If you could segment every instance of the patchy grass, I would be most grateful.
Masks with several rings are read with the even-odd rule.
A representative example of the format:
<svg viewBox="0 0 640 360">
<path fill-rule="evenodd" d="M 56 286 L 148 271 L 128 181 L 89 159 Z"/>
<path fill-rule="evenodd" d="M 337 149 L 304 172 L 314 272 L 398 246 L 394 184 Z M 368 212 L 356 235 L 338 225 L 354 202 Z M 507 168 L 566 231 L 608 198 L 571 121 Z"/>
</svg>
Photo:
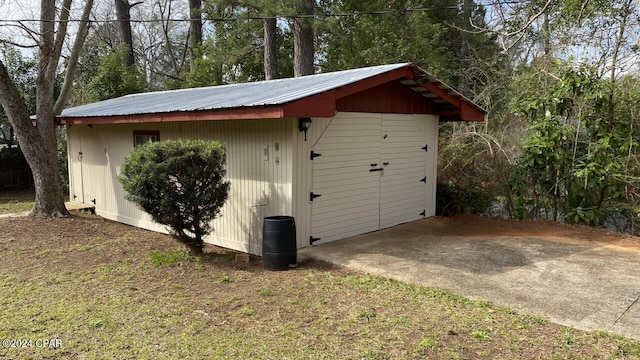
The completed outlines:
<svg viewBox="0 0 640 360">
<path fill-rule="evenodd" d="M 65 219 L 42 219 L 16 218 L 0 219 L 0 311 L 2 339 L 60 339 L 60 347 L 0 348 L 0 358 L 65 359 L 69 358 L 160 359 L 423 359 L 640 359 L 640 343 L 601 332 L 589 333 L 555 325 L 540 318 L 516 313 L 508 309 L 433 289 L 351 271 L 317 262 L 302 261 L 296 270 L 277 272 L 265 271 L 254 257 L 249 263 L 235 262 L 229 254 L 210 252 L 201 257 L 192 257 L 167 236 L 137 229 L 88 215 Z"/>
<path fill-rule="evenodd" d="M 4 214 L 8 214 L 19 213 L 30 211 L 34 204 L 35 195 L 33 191 L 27 190 L 4 190 L 0 192 L 0 215 Z"/>
</svg>

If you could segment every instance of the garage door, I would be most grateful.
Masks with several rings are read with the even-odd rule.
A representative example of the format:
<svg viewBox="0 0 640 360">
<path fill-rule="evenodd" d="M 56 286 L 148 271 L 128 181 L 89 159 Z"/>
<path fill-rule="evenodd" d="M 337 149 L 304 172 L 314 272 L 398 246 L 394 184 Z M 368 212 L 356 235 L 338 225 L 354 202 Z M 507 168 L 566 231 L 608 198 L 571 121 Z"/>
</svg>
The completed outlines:
<svg viewBox="0 0 640 360">
<path fill-rule="evenodd" d="M 384 171 L 380 175 L 380 228 L 385 228 L 406 222 L 423 218 L 425 214 L 427 163 L 427 153 L 428 147 L 416 120 L 411 116 L 398 116 L 384 115 L 382 119 L 381 156 Z"/>
<path fill-rule="evenodd" d="M 408 115 L 341 114 L 329 125 L 313 148 L 313 191 L 309 194 L 312 205 L 312 237 L 315 243 L 329 241 L 377 230 L 424 217 L 427 187 L 427 145 L 420 126 L 414 117 Z"/>
</svg>

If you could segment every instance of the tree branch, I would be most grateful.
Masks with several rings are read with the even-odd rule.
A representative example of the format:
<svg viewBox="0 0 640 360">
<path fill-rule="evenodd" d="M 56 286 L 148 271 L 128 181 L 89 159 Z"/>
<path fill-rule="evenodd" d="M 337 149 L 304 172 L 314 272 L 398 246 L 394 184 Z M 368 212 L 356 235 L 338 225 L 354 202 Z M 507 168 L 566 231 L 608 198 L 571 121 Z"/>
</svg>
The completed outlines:
<svg viewBox="0 0 640 360">
<path fill-rule="evenodd" d="M 509 32 L 504 32 L 497 30 L 493 30 L 486 28 L 480 27 L 474 24 L 470 18 L 470 24 L 476 31 L 471 31 L 458 28 L 460 30 L 476 34 L 481 33 L 492 33 L 497 35 L 503 38 L 510 38 L 516 35 L 518 35 L 515 41 L 514 41 L 509 45 L 505 44 L 504 40 L 500 38 L 500 44 L 503 48 L 503 51 L 507 52 L 517 45 L 524 37 L 526 33 L 526 29 L 530 27 L 538 18 L 543 15 L 554 2 L 556 0 L 548 0 L 540 11 L 528 17 L 526 22 L 516 30 Z M 501 16 L 505 16 L 502 13 Z"/>
<path fill-rule="evenodd" d="M 67 34 L 68 22 L 70 13 L 70 9 L 72 0 L 64 0 L 62 6 L 60 14 L 60 19 L 57 31 L 56 30 L 55 41 L 52 54 L 52 60 L 50 64 L 50 70 L 49 68 L 50 75 L 54 76 L 58 65 L 65 39 Z"/>
<path fill-rule="evenodd" d="M 62 88 L 54 106 L 54 114 L 59 115 L 65 106 L 70 93 L 76 69 L 79 61 L 78 60 L 85 40 L 88 34 L 91 24 L 89 19 L 93 5 L 93 0 L 86 0 L 85 6 L 83 12 L 79 26 L 78 32 L 75 39 L 69 59 Z"/>
<path fill-rule="evenodd" d="M 26 49 L 31 49 L 37 47 L 37 44 L 27 45 L 22 44 L 7 40 L 0 40 L 0 43 L 4 44 L 8 44 L 15 47 Z"/>
<path fill-rule="evenodd" d="M 28 131 L 28 129 L 31 125 L 25 105 L 19 90 L 11 78 L 3 62 L 0 59 L 0 103 L 2 106 L 12 127 L 17 130 Z"/>
</svg>

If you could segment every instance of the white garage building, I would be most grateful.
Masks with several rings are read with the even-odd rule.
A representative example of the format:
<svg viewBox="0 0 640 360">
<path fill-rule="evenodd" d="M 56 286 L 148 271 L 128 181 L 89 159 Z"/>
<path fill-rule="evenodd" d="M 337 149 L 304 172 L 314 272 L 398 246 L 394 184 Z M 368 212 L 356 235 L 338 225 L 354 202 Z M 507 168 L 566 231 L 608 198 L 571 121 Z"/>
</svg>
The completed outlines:
<svg viewBox="0 0 640 360">
<path fill-rule="evenodd" d="M 229 199 L 214 223 L 214 233 L 205 241 L 221 246 L 255 254 L 261 254 L 263 217 L 288 214 L 296 219 L 298 248 L 369 232 L 434 215 L 439 121 L 484 121 L 485 111 L 412 63 L 402 63 L 285 79 L 214 87 L 136 94 L 67 109 L 58 117 L 60 124 L 67 127 L 71 200 L 95 206 L 96 214 L 109 219 L 156 231 L 166 231 L 132 203 L 125 200 L 123 191 L 117 179 L 123 161 L 137 143 L 185 138 L 221 140 L 227 147 L 227 172 L 231 187 Z"/>
</svg>

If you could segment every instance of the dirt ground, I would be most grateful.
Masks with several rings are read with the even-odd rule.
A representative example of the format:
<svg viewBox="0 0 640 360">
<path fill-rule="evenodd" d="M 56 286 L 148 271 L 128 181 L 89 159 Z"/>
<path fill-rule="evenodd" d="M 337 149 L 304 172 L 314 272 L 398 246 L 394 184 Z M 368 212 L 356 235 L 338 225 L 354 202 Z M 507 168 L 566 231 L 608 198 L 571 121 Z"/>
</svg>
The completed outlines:
<svg viewBox="0 0 640 360">
<path fill-rule="evenodd" d="M 519 221 L 470 215 L 460 215 L 451 217 L 439 217 L 430 223 L 429 232 L 434 235 L 463 236 L 491 235 L 499 237 L 507 236 L 516 237 L 526 236 L 543 238 L 552 241 L 564 242 L 581 241 L 591 241 L 601 244 L 623 248 L 640 250 L 640 237 L 632 236 L 602 229 L 579 225 L 570 225 L 549 221 Z M 47 222 L 48 232 L 53 235 L 37 242 L 44 248 L 58 244 L 71 231 L 75 233 L 82 232 L 86 236 L 99 236 L 103 234 L 112 234 L 124 225 L 105 220 L 87 222 L 83 217 L 72 216 L 71 218 L 58 222 Z M 158 245 L 157 239 L 166 237 L 153 232 L 141 230 L 136 232 L 136 237 L 144 243 L 149 242 Z M 25 237 L 42 236 L 42 230 L 37 226 L 20 226 L 19 232 Z M 207 251 L 225 252 L 227 250 L 214 246 L 207 246 Z M 6 227 L 19 226 L 20 222 L 5 223 L 4 231 L 12 231 Z"/>
<path fill-rule="evenodd" d="M 461 215 L 452 217 L 443 217 L 432 223 L 430 229 L 434 235 L 441 235 L 460 236 L 489 235 L 511 237 L 521 237 L 525 236 L 541 238 L 552 241 L 564 242 L 581 241 L 590 241 L 611 246 L 640 250 L 640 237 L 632 236 L 607 230 L 581 225 L 573 225 L 563 224 L 551 221 L 521 221 L 493 218 L 471 215 Z"/>
<path fill-rule="evenodd" d="M 120 224 L 91 215 L 77 213 L 66 219 L 36 219 L 25 217 L 0 219 L 0 286 L 10 296 L 0 300 L 0 317 L 3 321 L 0 337 L 16 337 L 28 334 L 60 338 L 65 342 L 62 350 L 46 352 L 34 348 L 30 354 L 18 349 L 0 350 L 0 358 L 92 358 L 89 354 L 100 354 L 112 358 L 126 358 L 133 346 L 140 358 L 156 357 L 160 350 L 163 355 L 156 358 L 210 358 L 214 353 L 219 358 L 319 358 L 404 359 L 425 358 L 441 359 L 538 358 L 607 358 L 636 359 L 640 354 L 640 345 L 627 340 L 565 328 L 536 317 L 516 314 L 509 310 L 469 301 L 457 296 L 367 276 L 350 270 L 311 260 L 299 261 L 297 271 L 267 272 L 255 255 L 248 263 L 233 261 L 234 252 L 207 245 L 205 251 L 217 254 L 206 261 L 195 261 L 176 252 L 177 243 L 165 235 Z M 549 238 L 585 239 L 636 249 L 639 244 L 636 238 L 585 227 L 536 222 L 519 222 L 470 216 L 449 218 L 435 218 L 429 231 L 468 234 L 486 233 L 501 236 L 536 233 Z M 175 257 L 178 265 L 160 266 L 152 264 L 153 254 Z"/>
<path fill-rule="evenodd" d="M 471 215 L 461 215 L 450 217 L 441 217 L 432 223 L 431 230 L 434 235 L 468 236 L 481 235 L 510 236 L 517 237 L 524 236 L 539 237 L 554 241 L 587 240 L 609 245 L 629 248 L 640 249 L 640 237 L 631 236 L 602 229 L 579 225 L 570 225 L 549 221 L 518 221 Z M 17 212 L 23 213 L 29 210 L 33 203 L 33 192 L 29 190 L 21 190 L 17 191 L 0 191 L 0 215 L 8 215 L 8 213 Z"/>
</svg>

